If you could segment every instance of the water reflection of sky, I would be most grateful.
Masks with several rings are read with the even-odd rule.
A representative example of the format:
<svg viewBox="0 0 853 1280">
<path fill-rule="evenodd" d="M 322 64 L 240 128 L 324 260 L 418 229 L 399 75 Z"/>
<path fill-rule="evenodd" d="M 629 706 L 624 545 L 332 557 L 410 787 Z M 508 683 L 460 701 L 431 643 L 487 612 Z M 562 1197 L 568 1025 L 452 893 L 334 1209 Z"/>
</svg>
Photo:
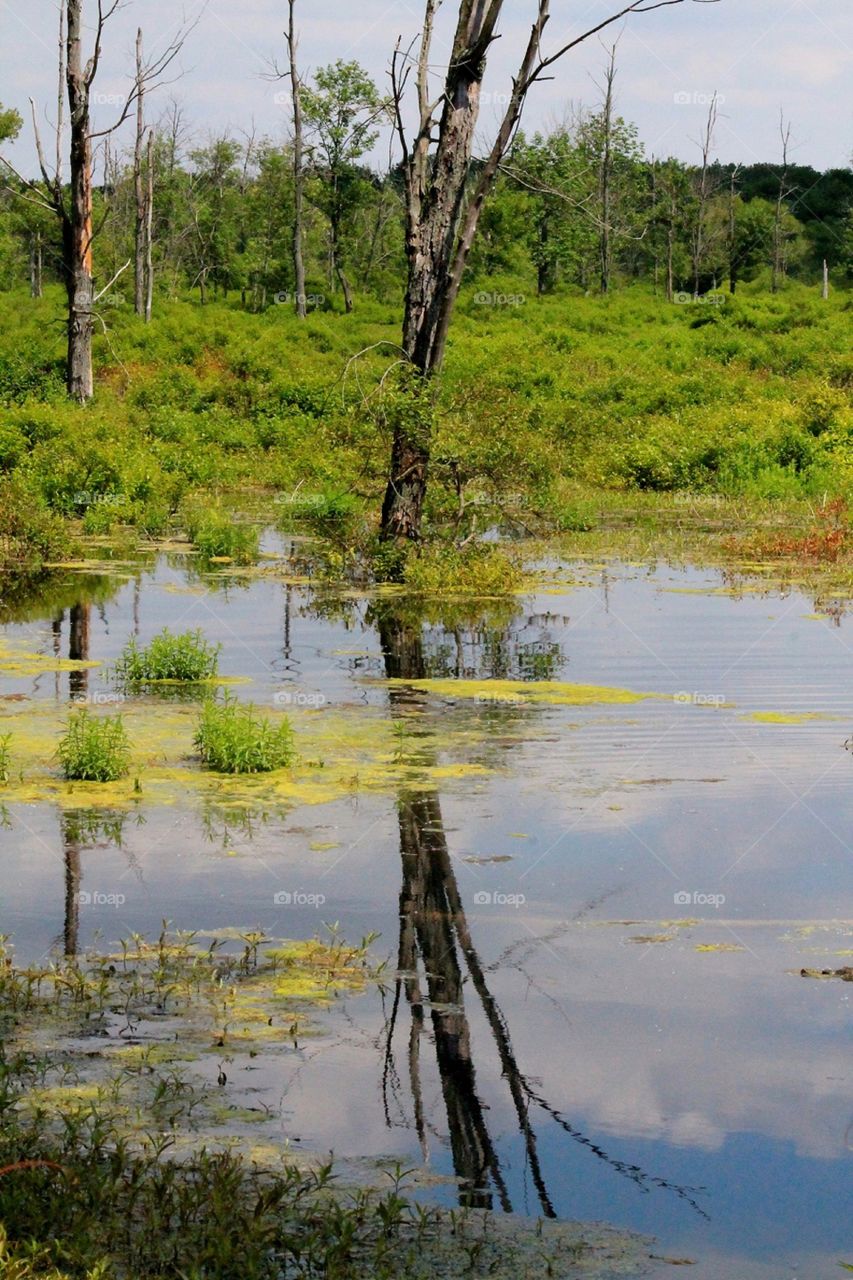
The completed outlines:
<svg viewBox="0 0 853 1280">
<path fill-rule="evenodd" d="M 495 771 L 475 780 L 449 782 L 440 802 L 447 852 L 484 977 L 507 1025 L 519 1071 L 550 1112 L 527 1097 L 541 1171 L 560 1215 L 604 1219 L 659 1235 L 664 1253 L 697 1258 L 694 1277 L 823 1280 L 853 1258 L 849 1238 L 850 1085 L 849 984 L 803 980 L 798 969 L 848 965 L 851 847 L 850 755 L 843 748 L 853 716 L 848 628 L 817 619 L 803 596 L 723 595 L 710 571 L 586 568 L 571 573 L 581 584 L 527 601 L 508 634 L 462 625 L 425 627 L 424 654 L 432 674 L 536 676 L 670 695 L 629 705 L 504 706 L 426 698 L 426 727 L 479 716 Z M 142 807 L 124 820 L 120 848 L 109 828 L 81 841 L 81 883 L 89 893 L 122 894 L 120 907 L 81 907 L 81 942 L 156 929 L 164 916 L 187 929 L 260 924 L 272 934 L 310 935 L 324 920 L 339 920 L 347 937 L 380 930 L 379 950 L 397 950 L 400 837 L 395 797 L 357 796 L 334 804 L 256 818 L 248 830 L 214 812 Z M 380 640 L 363 599 L 317 619 L 300 587 L 256 581 L 213 592 L 174 562 L 125 582 L 90 611 L 89 653 L 104 663 L 116 657 L 129 633 L 196 627 L 223 644 L 223 673 L 253 677 L 236 694 L 269 703 L 276 689 L 321 695 L 330 703 L 387 705 Z M 262 1084 L 283 1108 L 282 1133 L 342 1155 L 419 1154 L 405 1074 L 405 1025 L 394 1043 L 401 1077 L 383 1098 L 383 1006 L 367 997 L 347 1003 L 347 1017 L 289 1079 L 271 1072 Z M 1 836 L 4 928 L 24 955 L 41 955 L 63 936 L 62 822 L 55 806 L 15 806 Z M 481 997 L 467 975 L 462 987 L 478 1094 L 513 1207 L 538 1210 L 529 1159 Z M 435 1170 L 453 1172 L 442 1080 L 425 1046 L 420 1050 L 426 1147 Z M 65 701 L 68 676 L 4 679 L 1 692 Z M 50 653 L 58 634 L 46 616 L 6 627 L 5 636 Z M 323 894 L 323 907 L 275 904 L 279 892 Z M 779 725 L 750 719 L 750 712 L 822 717 Z M 675 1188 L 704 1188 L 692 1197 L 704 1216 Z M 624 1172 L 635 1165 L 652 1180 L 645 1184 Z M 57 638 L 67 648 L 67 618 Z"/>
</svg>

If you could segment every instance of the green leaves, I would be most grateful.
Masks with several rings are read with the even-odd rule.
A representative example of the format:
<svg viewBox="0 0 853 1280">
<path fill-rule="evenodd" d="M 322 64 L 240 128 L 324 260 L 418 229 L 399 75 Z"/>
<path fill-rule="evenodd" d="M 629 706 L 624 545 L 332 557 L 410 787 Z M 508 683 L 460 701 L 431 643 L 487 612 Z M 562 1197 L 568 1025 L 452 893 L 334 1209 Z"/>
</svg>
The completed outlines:
<svg viewBox="0 0 853 1280">
<path fill-rule="evenodd" d="M 121 716 L 93 717 L 87 709 L 72 712 L 56 752 L 66 779 L 78 781 L 113 782 L 125 776 L 129 767 L 130 744 Z"/>
</svg>

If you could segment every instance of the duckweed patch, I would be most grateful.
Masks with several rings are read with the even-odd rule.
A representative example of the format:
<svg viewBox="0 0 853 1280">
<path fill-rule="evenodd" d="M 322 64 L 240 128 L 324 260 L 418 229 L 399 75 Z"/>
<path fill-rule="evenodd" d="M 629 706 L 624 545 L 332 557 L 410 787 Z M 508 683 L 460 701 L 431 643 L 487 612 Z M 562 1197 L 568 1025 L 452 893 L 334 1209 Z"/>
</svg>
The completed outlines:
<svg viewBox="0 0 853 1280">
<path fill-rule="evenodd" d="M 667 697 L 662 694 L 632 691 L 615 687 L 590 685 L 556 681 L 535 681 L 444 679 L 394 679 L 387 682 L 391 685 L 411 687 L 439 697 L 474 700 L 486 706 L 491 705 L 533 704 L 540 703 L 575 706 L 636 703 L 649 699 Z"/>
<path fill-rule="evenodd" d="M 798 725 L 816 721 L 830 721 L 844 718 L 826 713 L 814 712 L 755 711 L 747 714 L 744 718 L 756 723 L 778 725 Z"/>
</svg>

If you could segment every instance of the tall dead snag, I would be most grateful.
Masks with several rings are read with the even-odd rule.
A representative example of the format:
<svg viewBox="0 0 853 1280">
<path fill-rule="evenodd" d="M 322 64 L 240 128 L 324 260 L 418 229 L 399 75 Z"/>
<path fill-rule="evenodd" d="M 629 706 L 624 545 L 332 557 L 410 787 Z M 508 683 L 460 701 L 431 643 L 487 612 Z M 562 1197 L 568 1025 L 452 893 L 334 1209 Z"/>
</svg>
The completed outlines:
<svg viewBox="0 0 853 1280">
<path fill-rule="evenodd" d="M 302 88 L 296 61 L 297 39 L 295 29 L 295 0 L 288 0 L 288 27 L 286 35 L 291 93 L 293 137 L 292 165 L 294 189 L 294 204 L 292 234 L 292 248 L 295 286 L 295 308 L 297 316 L 303 320 L 306 316 L 305 268 L 303 251 L 304 187 Z"/>
<path fill-rule="evenodd" d="M 613 138 L 614 90 L 616 75 L 616 47 L 615 43 L 609 52 L 609 58 L 605 73 L 605 80 L 602 110 L 602 134 L 601 157 L 599 167 L 599 198 L 601 213 L 601 224 L 599 232 L 599 251 L 600 291 L 605 295 L 610 289 L 613 256 L 611 216 L 611 187 L 613 172 Z"/>
<path fill-rule="evenodd" d="M 777 198 L 775 208 L 773 238 L 772 293 L 778 292 L 780 281 L 784 276 L 786 267 L 784 248 L 785 241 L 784 228 L 784 217 L 786 209 L 786 200 L 792 194 L 788 184 L 789 156 L 791 137 L 791 123 L 785 121 L 784 114 L 780 112 L 781 162 Z"/>
<path fill-rule="evenodd" d="M 401 410 L 394 421 L 389 478 L 383 503 L 381 537 L 402 543 L 419 537 L 426 490 L 430 440 L 430 398 L 424 384 L 441 368 L 450 322 L 482 209 L 519 123 L 528 91 L 560 58 L 592 36 L 626 16 L 686 2 L 682 0 L 635 0 L 546 56 L 542 50 L 542 37 L 549 18 L 550 0 L 537 0 L 530 34 L 494 144 L 473 179 L 471 162 L 483 77 L 504 0 L 459 0 L 457 22 L 449 62 L 440 92 L 430 101 L 430 56 L 435 17 L 441 0 L 426 0 L 417 56 L 397 42 L 390 68 L 394 112 L 405 177 L 405 226 L 407 273 L 402 346 L 414 383 L 411 391 L 418 397 L 416 411 Z M 414 70 L 419 122 L 411 141 L 404 125 L 403 101 Z"/>
<path fill-rule="evenodd" d="M 146 254 L 145 237 L 147 224 L 146 207 L 147 186 L 144 171 L 145 133 L 143 71 L 143 38 L 141 27 L 136 35 L 136 82 L 140 86 L 136 103 L 136 124 L 133 167 L 135 214 L 134 221 L 134 308 L 137 316 L 144 317 L 146 312 Z"/>
<path fill-rule="evenodd" d="M 716 90 L 712 97 L 703 133 L 700 142 L 702 161 L 697 173 L 695 193 L 695 212 L 691 234 L 691 257 L 694 299 L 698 301 L 701 291 L 702 271 L 711 236 L 708 218 L 712 198 L 716 193 L 716 184 L 712 171 L 711 161 L 719 110 Z"/>
<path fill-rule="evenodd" d="M 134 105 L 178 55 L 192 24 L 181 29 L 171 43 L 151 62 L 142 64 L 140 43 L 137 48 L 137 65 L 134 80 L 116 119 L 107 129 L 93 131 L 89 104 L 101 59 L 105 26 L 120 6 L 120 0 L 96 0 L 95 32 L 90 56 L 84 62 L 83 43 L 83 0 L 63 0 L 60 5 L 59 74 L 55 136 L 55 158 L 52 171 L 48 165 L 32 99 L 31 104 L 41 183 L 28 182 L 6 161 L 2 161 L 20 183 L 19 196 L 53 212 L 61 223 L 62 265 L 67 297 L 67 347 L 66 384 L 70 397 L 85 402 L 93 395 L 92 341 L 96 317 L 95 305 L 129 262 L 96 294 L 94 285 L 93 242 L 96 232 L 93 222 L 93 144 L 100 138 L 110 138 L 128 117 Z M 69 177 L 67 186 L 63 176 L 63 151 L 66 129 L 65 106 L 67 110 Z"/>
</svg>

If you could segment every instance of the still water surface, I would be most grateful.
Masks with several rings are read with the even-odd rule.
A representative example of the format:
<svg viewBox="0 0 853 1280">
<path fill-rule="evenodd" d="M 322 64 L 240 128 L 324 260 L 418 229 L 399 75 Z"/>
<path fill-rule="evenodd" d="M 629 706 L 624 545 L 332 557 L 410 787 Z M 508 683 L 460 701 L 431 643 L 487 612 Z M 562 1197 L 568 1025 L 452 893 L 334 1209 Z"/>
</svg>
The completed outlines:
<svg viewBox="0 0 853 1280">
<path fill-rule="evenodd" d="M 2 932 L 12 935 L 19 960 L 158 930 L 164 917 L 183 930 L 260 926 L 271 936 L 309 937 L 335 920 L 350 940 L 376 930 L 375 955 L 391 959 L 385 989 L 341 1002 L 324 1037 L 296 1053 L 286 1074 L 260 1066 L 250 1086 L 273 1108 L 277 1133 L 297 1147 L 355 1160 L 385 1156 L 462 1182 L 436 1180 L 430 1196 L 550 1216 L 602 1220 L 656 1236 L 660 1255 L 691 1260 L 694 1280 L 833 1280 L 852 1259 L 850 983 L 802 978 L 799 970 L 850 965 L 853 759 L 844 746 L 853 724 L 853 623 L 819 618 L 801 594 L 729 594 L 713 570 L 621 565 L 554 565 L 551 583 L 496 618 L 419 622 L 353 594 L 333 603 L 285 575 L 273 560 L 260 578 L 200 575 L 188 559 L 163 556 L 106 573 L 70 572 L 41 600 L 7 602 L 2 637 L 12 649 L 92 659 L 106 665 L 87 671 L 0 674 L 0 728 L 29 705 L 112 697 L 107 667 L 131 636 L 198 627 L 224 646 L 220 665 L 237 697 L 303 715 L 382 715 L 401 727 L 401 741 L 435 764 L 444 760 L 445 734 L 470 732 L 477 769 L 448 772 L 438 787 L 353 790 L 325 804 L 223 810 L 191 795 L 160 805 L 144 797 L 131 813 L 94 812 L 85 831 L 54 798 L 9 804 L 0 839 Z M 662 696 L 624 703 L 593 698 L 585 706 L 516 698 L 507 682 L 564 681 Z M 475 696 L 456 696 L 451 682 L 482 680 Z M 272 555 L 293 550 L 268 538 Z"/>
</svg>

